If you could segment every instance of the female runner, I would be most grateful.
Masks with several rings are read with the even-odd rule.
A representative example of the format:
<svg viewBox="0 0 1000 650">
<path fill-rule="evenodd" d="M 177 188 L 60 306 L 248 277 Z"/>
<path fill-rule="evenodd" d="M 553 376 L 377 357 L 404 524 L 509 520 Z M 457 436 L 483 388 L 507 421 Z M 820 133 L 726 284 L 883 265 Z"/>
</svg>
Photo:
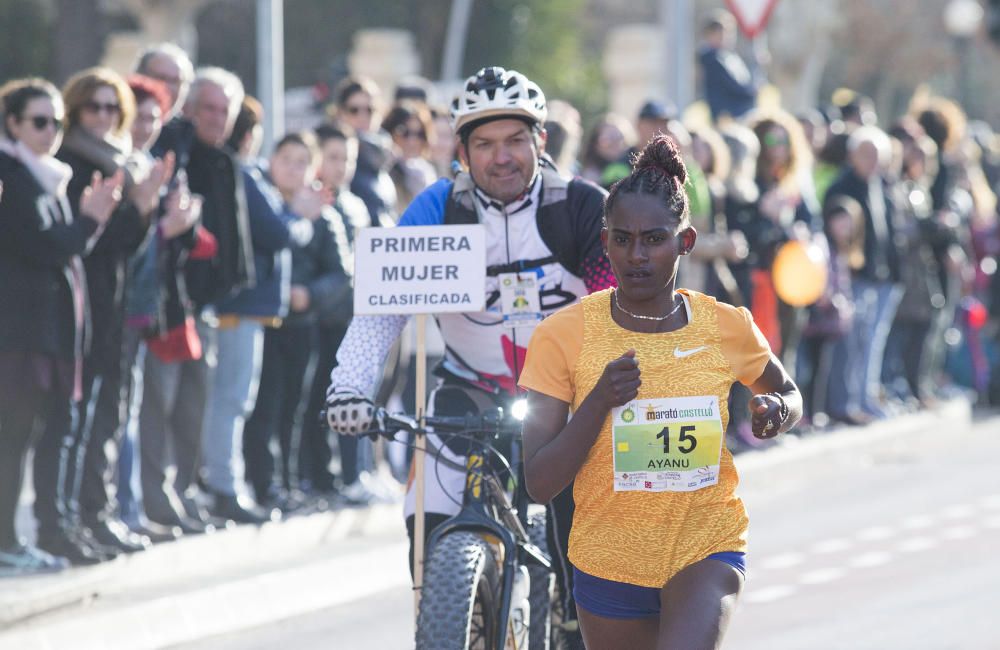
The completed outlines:
<svg viewBox="0 0 1000 650">
<path fill-rule="evenodd" d="M 633 173 L 612 187 L 605 205 L 604 245 L 619 287 L 594 294 L 542 321 L 532 338 L 520 384 L 529 391 L 529 414 L 523 426 L 526 486 L 533 499 L 545 504 L 574 480 L 575 512 L 568 555 L 574 566 L 576 599 L 587 649 L 693 649 L 718 648 L 744 582 L 748 519 L 742 501 L 734 494 L 739 479 L 723 436 L 729 419 L 727 400 L 732 383 L 739 380 L 755 393 L 750 405 L 754 435 L 768 439 L 791 428 L 801 415 L 801 396 L 746 310 L 719 303 L 706 295 L 674 287 L 679 262 L 696 244 L 683 187 L 688 175 L 675 144 L 662 134 L 653 139 L 637 159 Z"/>
</svg>

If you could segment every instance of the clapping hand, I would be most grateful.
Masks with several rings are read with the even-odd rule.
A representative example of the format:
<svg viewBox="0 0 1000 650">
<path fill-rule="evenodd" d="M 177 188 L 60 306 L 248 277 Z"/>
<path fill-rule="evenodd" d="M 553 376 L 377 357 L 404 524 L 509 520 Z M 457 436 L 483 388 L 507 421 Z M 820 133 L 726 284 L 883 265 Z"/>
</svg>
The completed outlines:
<svg viewBox="0 0 1000 650">
<path fill-rule="evenodd" d="M 185 184 L 181 183 L 168 194 L 166 201 L 166 210 L 159 222 L 160 232 L 164 239 L 171 239 L 191 229 L 198 221 L 201 215 L 202 197 L 196 195 L 192 195 Z"/>
<path fill-rule="evenodd" d="M 330 204 L 333 198 L 332 192 L 327 188 L 323 187 L 317 182 L 300 189 L 292 199 L 291 204 L 292 211 L 296 214 L 313 222 L 321 216 L 323 207 Z"/>
<path fill-rule="evenodd" d="M 129 192 L 129 199 L 137 208 L 140 214 L 147 215 L 158 207 L 161 191 L 166 182 L 172 176 L 175 163 L 175 153 L 170 151 L 161 159 L 156 159 L 145 179 L 135 184 Z"/>
<path fill-rule="evenodd" d="M 102 178 L 101 174 L 95 171 L 90 185 L 84 189 L 80 203 L 80 212 L 95 220 L 99 225 L 104 226 L 109 220 L 113 212 L 120 202 L 124 177 L 124 171 L 119 169 L 109 178 Z"/>
</svg>

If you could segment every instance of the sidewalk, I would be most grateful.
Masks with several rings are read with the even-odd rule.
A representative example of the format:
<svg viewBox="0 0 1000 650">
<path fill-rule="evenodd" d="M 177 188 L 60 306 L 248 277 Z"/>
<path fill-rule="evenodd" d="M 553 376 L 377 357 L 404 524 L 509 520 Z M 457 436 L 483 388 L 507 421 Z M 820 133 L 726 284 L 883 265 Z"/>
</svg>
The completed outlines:
<svg viewBox="0 0 1000 650">
<path fill-rule="evenodd" d="M 406 541 L 399 504 L 318 513 L 258 528 L 246 526 L 157 546 L 146 552 L 94 567 L 77 569 L 54 575 L 0 579 L 0 650 L 124 649 L 133 650 L 162 648 L 247 629 L 325 609 L 391 588 L 406 587 L 409 577 L 406 565 Z M 749 480 L 765 480 L 774 469 L 789 471 L 803 458 L 849 453 L 872 453 L 904 443 L 907 436 L 943 432 L 972 420 L 971 407 L 963 400 L 954 400 L 935 410 L 906 415 L 867 426 L 785 438 L 783 443 L 738 455 L 736 461 L 741 474 Z M 398 558 L 397 564 L 376 558 Z"/>
</svg>

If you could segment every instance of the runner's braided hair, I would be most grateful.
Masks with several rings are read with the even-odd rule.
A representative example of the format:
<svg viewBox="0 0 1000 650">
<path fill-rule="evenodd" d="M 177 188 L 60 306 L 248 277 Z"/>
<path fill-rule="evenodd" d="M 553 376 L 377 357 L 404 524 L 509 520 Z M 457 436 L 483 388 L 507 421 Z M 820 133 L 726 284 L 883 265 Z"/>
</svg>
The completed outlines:
<svg viewBox="0 0 1000 650">
<path fill-rule="evenodd" d="M 659 198 L 670 214 L 676 217 L 678 231 L 690 225 L 688 198 L 684 188 L 688 175 L 680 152 L 673 140 L 664 134 L 657 134 L 634 159 L 632 173 L 612 186 L 604 204 L 604 223 L 607 228 L 607 221 L 619 196 L 623 194 L 647 194 Z"/>
</svg>

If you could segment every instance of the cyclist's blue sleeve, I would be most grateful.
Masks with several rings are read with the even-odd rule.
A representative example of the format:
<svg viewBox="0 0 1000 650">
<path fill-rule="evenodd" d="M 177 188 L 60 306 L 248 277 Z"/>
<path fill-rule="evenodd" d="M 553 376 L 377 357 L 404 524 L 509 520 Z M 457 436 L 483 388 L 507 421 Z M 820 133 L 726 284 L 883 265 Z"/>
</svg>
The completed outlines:
<svg viewBox="0 0 1000 650">
<path fill-rule="evenodd" d="M 453 183 L 450 179 L 440 179 L 416 196 L 404 212 L 398 223 L 399 226 L 418 226 L 441 225 L 444 221 L 445 205 Z"/>
</svg>

